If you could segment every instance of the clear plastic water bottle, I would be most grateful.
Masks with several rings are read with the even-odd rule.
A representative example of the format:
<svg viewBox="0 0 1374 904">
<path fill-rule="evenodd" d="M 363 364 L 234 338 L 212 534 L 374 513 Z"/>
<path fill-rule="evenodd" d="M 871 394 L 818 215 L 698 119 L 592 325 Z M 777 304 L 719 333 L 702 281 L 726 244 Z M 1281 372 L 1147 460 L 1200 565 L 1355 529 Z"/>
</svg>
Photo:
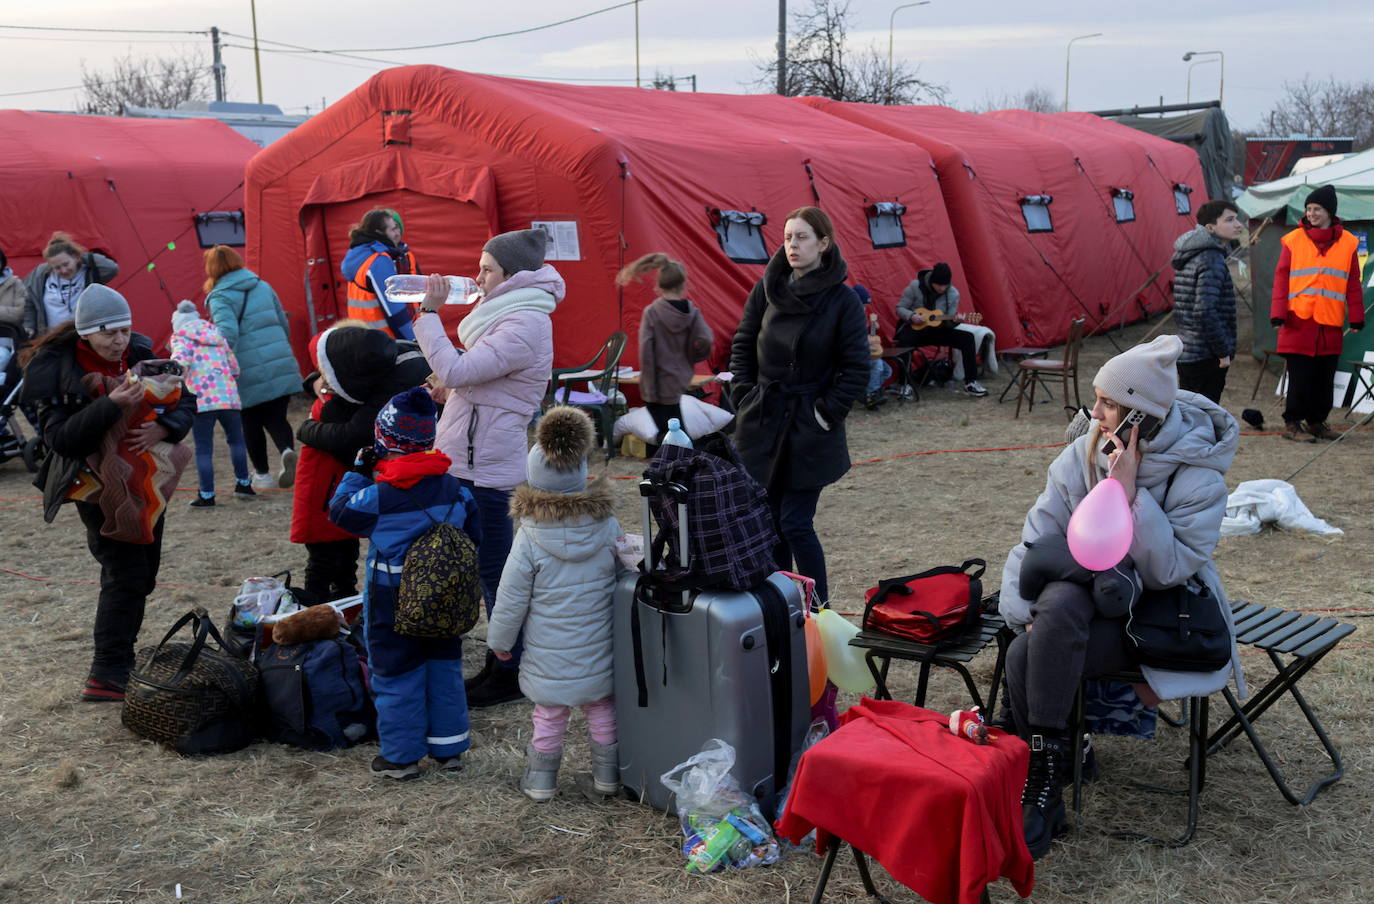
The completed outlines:
<svg viewBox="0 0 1374 904">
<path fill-rule="evenodd" d="M 668 422 L 668 429 L 662 444 L 668 445 L 670 444 L 692 448 L 693 444 L 689 436 L 681 428 L 679 419 L 675 418 L 670 418 Z"/>
<path fill-rule="evenodd" d="M 389 300 L 396 302 L 418 304 L 424 299 L 427 290 L 428 276 L 421 274 L 396 274 L 387 278 L 384 285 Z M 446 276 L 450 289 L 445 304 L 466 305 L 476 303 L 481 297 L 475 280 L 462 276 Z"/>
</svg>

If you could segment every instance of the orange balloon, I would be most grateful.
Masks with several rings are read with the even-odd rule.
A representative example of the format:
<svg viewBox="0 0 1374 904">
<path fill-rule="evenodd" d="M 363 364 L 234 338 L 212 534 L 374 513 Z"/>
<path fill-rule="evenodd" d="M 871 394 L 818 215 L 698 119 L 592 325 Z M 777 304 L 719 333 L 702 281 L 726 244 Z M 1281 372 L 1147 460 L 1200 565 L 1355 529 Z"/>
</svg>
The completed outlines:
<svg viewBox="0 0 1374 904">
<path fill-rule="evenodd" d="M 827 677 L 827 666 L 823 641 L 817 621 L 813 613 L 808 612 L 805 622 L 805 635 L 807 650 L 809 681 L 810 685 L 810 701 L 812 705 L 816 704 L 824 693 Z"/>
</svg>

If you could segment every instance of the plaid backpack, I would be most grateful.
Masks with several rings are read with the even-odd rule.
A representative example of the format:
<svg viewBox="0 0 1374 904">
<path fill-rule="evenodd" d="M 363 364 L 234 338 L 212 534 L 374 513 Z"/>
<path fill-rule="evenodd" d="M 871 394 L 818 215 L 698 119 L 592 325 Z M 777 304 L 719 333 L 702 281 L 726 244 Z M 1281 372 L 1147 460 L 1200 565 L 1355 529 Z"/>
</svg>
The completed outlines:
<svg viewBox="0 0 1374 904">
<path fill-rule="evenodd" d="M 476 545 L 467 533 L 447 521 L 437 521 L 422 508 L 434 523 L 415 539 L 405 555 L 394 615 L 394 630 L 400 635 L 422 638 L 450 638 L 466 634 L 477 623 L 481 597 Z"/>
<path fill-rule="evenodd" d="M 725 587 L 737 590 L 751 590 L 776 569 L 774 550 L 778 542 L 765 490 L 748 474 L 729 440 L 721 434 L 710 434 L 698 440 L 696 449 L 664 443 L 647 467 L 642 490 L 659 531 L 645 541 L 656 544 L 651 561 L 663 562 L 663 569 L 654 576 L 663 583 L 683 588 Z M 678 511 L 679 502 L 687 504 L 687 567 L 683 567 Z M 686 489 L 685 498 L 672 489 L 675 485 Z"/>
</svg>

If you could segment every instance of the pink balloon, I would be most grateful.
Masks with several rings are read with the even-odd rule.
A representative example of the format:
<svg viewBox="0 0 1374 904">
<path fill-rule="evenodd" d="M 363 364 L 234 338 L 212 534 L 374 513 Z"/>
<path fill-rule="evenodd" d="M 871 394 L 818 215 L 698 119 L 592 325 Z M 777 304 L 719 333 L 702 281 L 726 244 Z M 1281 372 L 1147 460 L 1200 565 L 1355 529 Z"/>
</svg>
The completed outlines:
<svg viewBox="0 0 1374 904">
<path fill-rule="evenodd" d="M 1133 521 L 1124 489 L 1117 479 L 1109 477 L 1098 483 L 1078 505 L 1071 516 L 1067 531 L 1067 541 L 1071 554 L 1080 565 L 1091 571 L 1103 571 L 1111 568 L 1121 561 L 1129 550 L 1133 535 Z"/>
</svg>

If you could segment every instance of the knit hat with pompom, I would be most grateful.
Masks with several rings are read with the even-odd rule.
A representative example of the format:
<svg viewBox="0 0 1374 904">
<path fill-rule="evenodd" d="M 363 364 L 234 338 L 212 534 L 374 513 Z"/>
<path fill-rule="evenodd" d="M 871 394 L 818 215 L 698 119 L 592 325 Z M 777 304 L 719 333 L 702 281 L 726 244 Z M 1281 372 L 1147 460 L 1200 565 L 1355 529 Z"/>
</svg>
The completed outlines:
<svg viewBox="0 0 1374 904">
<path fill-rule="evenodd" d="M 557 406 L 550 409 L 541 419 L 536 431 L 536 445 L 531 449 L 527 458 L 527 484 L 537 489 L 558 493 L 576 493 L 585 491 L 588 471 L 586 458 L 595 444 L 595 431 L 589 416 L 581 410 L 570 406 Z"/>
</svg>

